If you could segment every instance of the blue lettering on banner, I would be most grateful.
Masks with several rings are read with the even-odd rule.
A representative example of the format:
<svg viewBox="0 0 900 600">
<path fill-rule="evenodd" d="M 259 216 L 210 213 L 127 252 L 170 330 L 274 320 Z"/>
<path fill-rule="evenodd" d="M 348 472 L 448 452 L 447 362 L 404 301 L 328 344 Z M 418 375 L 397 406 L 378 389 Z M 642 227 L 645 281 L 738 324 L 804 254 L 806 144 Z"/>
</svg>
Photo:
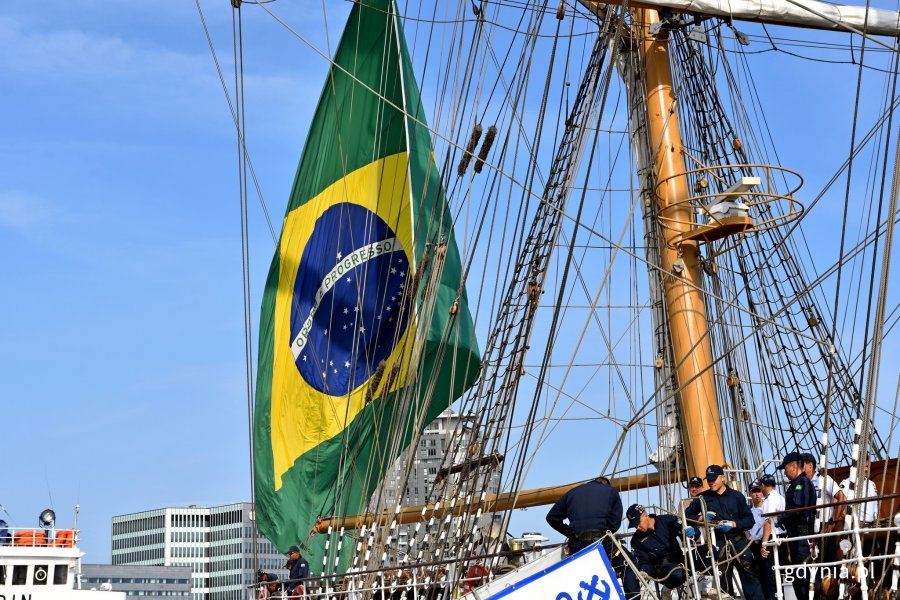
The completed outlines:
<svg viewBox="0 0 900 600">
<path fill-rule="evenodd" d="M 587 592 L 587 596 L 583 595 L 582 591 L 577 592 L 577 600 L 594 600 L 595 596 L 600 600 L 609 600 L 611 590 L 609 584 L 605 581 L 600 581 L 599 575 L 594 575 L 589 583 L 582 581 L 578 584 L 582 589 Z M 572 596 L 567 592 L 561 592 L 557 595 L 555 600 L 574 600 Z M 603 585 L 602 591 L 598 586 L 598 583 Z"/>
</svg>

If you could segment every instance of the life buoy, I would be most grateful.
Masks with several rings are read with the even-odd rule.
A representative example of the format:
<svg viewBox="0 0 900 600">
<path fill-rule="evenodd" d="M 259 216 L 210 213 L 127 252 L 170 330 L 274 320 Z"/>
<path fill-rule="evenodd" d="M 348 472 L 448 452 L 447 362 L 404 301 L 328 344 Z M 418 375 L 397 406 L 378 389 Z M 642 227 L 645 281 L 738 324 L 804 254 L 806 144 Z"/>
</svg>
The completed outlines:
<svg viewBox="0 0 900 600">
<path fill-rule="evenodd" d="M 464 593 L 468 593 L 487 582 L 487 579 L 490 574 L 489 568 L 482 564 L 478 563 L 469 566 L 466 572 L 464 586 Z"/>
<path fill-rule="evenodd" d="M 74 530 L 68 529 L 64 530 L 59 530 L 53 540 L 52 544 L 54 547 L 65 548 L 70 548 L 74 547 L 75 534 Z"/>
<path fill-rule="evenodd" d="M 38 530 L 27 530 L 14 533 L 13 544 L 15 546 L 40 547 L 47 546 L 47 536 L 46 532 Z"/>
</svg>

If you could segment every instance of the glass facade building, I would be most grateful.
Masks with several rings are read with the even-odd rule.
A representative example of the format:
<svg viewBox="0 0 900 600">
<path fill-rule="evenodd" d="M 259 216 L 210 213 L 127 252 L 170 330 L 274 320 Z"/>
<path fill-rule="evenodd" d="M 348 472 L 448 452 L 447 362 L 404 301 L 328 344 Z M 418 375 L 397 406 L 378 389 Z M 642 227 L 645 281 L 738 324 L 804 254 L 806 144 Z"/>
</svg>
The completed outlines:
<svg viewBox="0 0 900 600">
<path fill-rule="evenodd" d="M 190 566 L 192 600 L 252 600 L 256 595 L 246 587 L 256 581 L 256 568 L 273 573 L 282 579 L 288 572 L 283 569 L 286 559 L 266 538 L 257 537 L 254 557 L 253 519 L 254 515 L 252 504 L 244 502 L 213 507 L 198 506 L 163 508 L 112 517 L 112 565 L 168 566 Z"/>
</svg>

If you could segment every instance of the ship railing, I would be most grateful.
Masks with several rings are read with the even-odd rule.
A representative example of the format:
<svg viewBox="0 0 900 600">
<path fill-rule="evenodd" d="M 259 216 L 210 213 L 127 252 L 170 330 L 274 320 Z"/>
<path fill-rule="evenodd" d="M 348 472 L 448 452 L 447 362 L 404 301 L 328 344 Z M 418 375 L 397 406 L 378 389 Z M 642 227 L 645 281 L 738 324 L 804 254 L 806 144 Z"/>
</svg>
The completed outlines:
<svg viewBox="0 0 900 600">
<path fill-rule="evenodd" d="M 504 551 L 484 555 L 385 566 L 366 570 L 351 570 L 346 572 L 315 576 L 302 579 L 284 579 L 274 582 L 279 590 L 270 594 L 257 595 L 258 599 L 277 600 L 307 600 L 331 598 L 344 598 L 351 600 L 362 598 L 394 598 L 392 594 L 399 593 L 396 597 L 408 600 L 443 598 L 445 592 L 463 595 L 493 580 L 495 576 L 491 570 L 473 577 L 458 574 L 468 566 L 475 564 L 487 565 L 493 560 L 523 554 L 515 551 Z M 302 585 L 303 593 L 285 594 L 284 586 Z M 541 551 L 559 548 L 562 543 L 536 546 L 533 551 Z M 267 581 L 248 586 L 257 590 L 268 585 Z M 404 590 L 410 593 L 405 596 L 401 595 Z"/>
<path fill-rule="evenodd" d="M 17 528 L 0 525 L 0 546 L 40 548 L 74 548 L 77 544 L 79 530 L 68 528 L 49 529 L 41 528 Z"/>
<path fill-rule="evenodd" d="M 762 545 L 771 548 L 776 576 L 776 595 L 779 600 L 784 598 L 784 582 L 781 574 L 793 578 L 801 574 L 801 578 L 813 581 L 818 577 L 822 581 L 829 579 L 838 582 L 838 598 L 846 598 L 852 586 L 858 586 L 858 591 L 864 599 L 869 597 L 870 583 L 876 588 L 889 589 L 895 597 L 900 583 L 900 513 L 894 515 L 892 519 L 881 519 L 873 523 L 862 523 L 852 511 L 845 516 L 842 528 L 793 536 L 787 535 L 773 536 Z M 823 560 L 818 556 L 801 564 L 783 563 L 778 547 L 793 542 L 807 542 L 815 552 L 818 547 L 817 541 L 825 542 L 832 538 L 840 538 L 838 560 Z M 900 497 L 899 493 L 858 498 L 845 501 L 791 509 L 763 515 L 776 532 L 779 518 L 788 514 L 810 510 L 858 504 Z M 880 537 L 886 538 L 883 550 L 879 552 L 877 543 L 865 546 L 864 542 Z M 897 534 L 892 553 L 888 551 L 891 534 Z M 873 578 L 878 574 L 875 567 L 880 565 L 882 569 L 877 581 Z M 886 577 L 890 573 L 891 577 L 890 585 L 886 588 Z M 890 571 L 887 564 L 890 560 Z"/>
</svg>

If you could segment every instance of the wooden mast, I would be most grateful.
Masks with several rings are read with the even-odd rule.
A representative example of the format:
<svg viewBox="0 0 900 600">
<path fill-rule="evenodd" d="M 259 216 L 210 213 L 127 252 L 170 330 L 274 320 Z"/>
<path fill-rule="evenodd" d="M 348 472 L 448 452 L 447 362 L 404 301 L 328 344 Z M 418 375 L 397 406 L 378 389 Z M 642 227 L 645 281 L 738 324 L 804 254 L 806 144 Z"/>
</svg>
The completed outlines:
<svg viewBox="0 0 900 600">
<path fill-rule="evenodd" d="M 633 27 L 643 62 L 646 93 L 649 149 L 656 182 L 655 199 L 659 212 L 666 211 L 667 225 L 660 228 L 660 252 L 664 292 L 678 382 L 680 387 L 681 429 L 688 475 L 702 475 L 709 464 L 724 464 L 724 449 L 704 300 L 700 288 L 701 278 L 698 243 L 692 240 L 675 242 L 692 228 L 692 207 L 685 201 L 690 197 L 683 154 L 669 59 L 667 33 L 663 31 L 658 36 L 649 34 L 650 25 L 660 20 L 658 12 L 650 9 L 638 9 L 633 12 L 634 20 Z"/>
</svg>

